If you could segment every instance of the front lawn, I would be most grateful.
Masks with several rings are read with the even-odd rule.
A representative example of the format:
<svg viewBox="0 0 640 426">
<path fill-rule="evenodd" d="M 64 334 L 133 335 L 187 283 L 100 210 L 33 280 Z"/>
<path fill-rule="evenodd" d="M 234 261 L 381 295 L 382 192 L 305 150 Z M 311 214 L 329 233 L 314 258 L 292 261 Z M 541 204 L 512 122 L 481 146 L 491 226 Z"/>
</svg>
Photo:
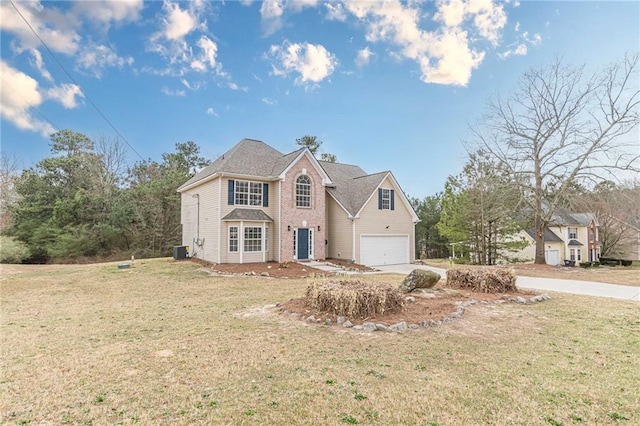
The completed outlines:
<svg viewBox="0 0 640 426">
<path fill-rule="evenodd" d="M 330 424 L 509 425 L 640 424 L 640 304 L 633 302 L 554 294 L 551 300 L 531 305 L 493 304 L 471 306 L 451 324 L 401 333 L 367 333 L 297 320 L 276 313 L 268 306 L 303 295 L 309 279 L 280 279 L 268 277 L 223 277 L 206 273 L 198 264 L 160 260 L 137 262 L 133 269 L 118 270 L 116 264 L 12 267 L 2 271 L 0 311 L 2 343 L 0 389 L 3 401 L 0 422 L 7 424 Z M 401 275 L 366 276 L 372 281 L 399 283 Z"/>
</svg>

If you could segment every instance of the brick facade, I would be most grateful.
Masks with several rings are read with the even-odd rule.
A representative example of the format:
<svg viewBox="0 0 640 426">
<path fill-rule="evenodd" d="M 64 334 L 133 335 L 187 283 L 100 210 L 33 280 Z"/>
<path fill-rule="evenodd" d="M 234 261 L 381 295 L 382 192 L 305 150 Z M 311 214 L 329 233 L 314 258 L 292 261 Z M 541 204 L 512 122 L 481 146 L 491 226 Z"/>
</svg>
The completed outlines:
<svg viewBox="0 0 640 426">
<path fill-rule="evenodd" d="M 301 228 L 307 228 L 312 231 L 313 259 L 325 259 L 326 226 L 325 217 L 325 190 L 322 183 L 322 178 L 306 155 L 305 155 L 286 173 L 285 178 L 281 183 L 281 215 L 280 222 L 281 226 L 280 241 L 281 253 L 280 260 L 285 261 L 290 261 L 294 259 L 294 230 Z M 311 180 L 311 207 L 296 207 L 296 179 L 305 173 Z"/>
</svg>

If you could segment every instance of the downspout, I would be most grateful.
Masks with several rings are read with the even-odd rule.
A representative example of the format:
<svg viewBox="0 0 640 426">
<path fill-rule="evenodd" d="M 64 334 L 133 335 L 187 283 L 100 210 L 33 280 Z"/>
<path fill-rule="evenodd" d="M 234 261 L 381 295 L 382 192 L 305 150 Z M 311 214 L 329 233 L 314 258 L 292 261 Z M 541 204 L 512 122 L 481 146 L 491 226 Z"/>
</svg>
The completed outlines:
<svg viewBox="0 0 640 426">
<path fill-rule="evenodd" d="M 219 179 L 218 190 L 217 216 L 217 263 L 220 264 L 221 262 L 221 236 L 222 232 L 221 223 L 222 189 L 222 182 L 223 178 L 221 174 Z"/>
<path fill-rule="evenodd" d="M 277 199 L 278 204 L 278 255 L 277 260 L 279 263 L 282 262 L 282 257 L 281 248 L 283 235 L 282 222 L 282 180 L 278 180 L 278 201 Z"/>
<path fill-rule="evenodd" d="M 197 194 L 191 194 L 191 198 L 196 198 L 197 202 L 197 217 L 196 228 L 197 226 L 196 237 L 194 241 L 193 242 L 194 247 L 193 248 L 195 251 L 197 246 L 198 247 L 202 248 L 200 239 L 199 234 L 200 212 L 200 202 L 199 193 L 195 193 Z M 204 252 L 202 257 L 203 259 L 204 257 Z M 196 255 L 197 255 L 197 251 L 196 250 Z"/>
</svg>

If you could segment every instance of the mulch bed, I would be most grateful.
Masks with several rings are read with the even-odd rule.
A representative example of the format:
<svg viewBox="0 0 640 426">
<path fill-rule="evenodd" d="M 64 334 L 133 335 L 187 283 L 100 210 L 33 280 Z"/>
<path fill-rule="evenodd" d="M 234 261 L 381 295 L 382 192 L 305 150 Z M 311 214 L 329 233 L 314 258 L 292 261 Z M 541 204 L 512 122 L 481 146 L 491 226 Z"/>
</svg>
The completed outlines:
<svg viewBox="0 0 640 426">
<path fill-rule="evenodd" d="M 202 265 L 207 268 L 210 268 L 213 272 L 225 275 L 255 275 L 259 276 L 267 273 L 269 277 L 282 278 L 303 278 L 313 276 L 326 276 L 325 272 L 301 263 L 291 262 L 286 263 L 286 267 L 281 266 L 278 262 L 254 263 L 236 264 L 214 264 L 202 261 L 198 259 L 191 260 Z"/>
<path fill-rule="evenodd" d="M 212 270 L 213 272 L 225 275 L 255 275 L 259 276 L 266 273 L 271 277 L 280 278 L 304 278 L 312 276 L 325 276 L 333 274 L 312 267 L 302 262 L 288 262 L 281 264 L 277 262 L 233 264 L 215 264 L 193 258 L 192 261 Z M 336 259 L 326 259 L 329 263 L 343 267 L 347 270 L 368 271 L 374 271 L 374 269 L 361 265 L 349 263 L 347 261 Z"/>
<path fill-rule="evenodd" d="M 434 292 L 431 298 L 411 293 L 406 295 L 415 297 L 415 301 L 407 303 L 403 311 L 395 313 L 386 313 L 382 315 L 375 315 L 365 319 L 348 318 L 354 325 L 369 322 L 379 323 L 389 325 L 404 321 L 408 324 L 418 324 L 422 321 L 439 320 L 447 318 L 458 309 L 457 303 L 471 300 L 475 300 L 479 302 L 486 301 L 490 303 L 498 303 L 512 300 L 519 296 L 529 298 L 537 294 L 536 293 L 520 291 L 505 293 L 482 293 L 453 290 L 439 284 L 434 288 Z M 306 318 L 312 315 L 323 320 L 330 319 L 335 325 L 338 317 L 332 313 L 315 311 L 306 298 L 301 297 L 289 300 L 279 306 L 280 312 L 288 311 L 292 313 L 296 313 Z"/>
</svg>

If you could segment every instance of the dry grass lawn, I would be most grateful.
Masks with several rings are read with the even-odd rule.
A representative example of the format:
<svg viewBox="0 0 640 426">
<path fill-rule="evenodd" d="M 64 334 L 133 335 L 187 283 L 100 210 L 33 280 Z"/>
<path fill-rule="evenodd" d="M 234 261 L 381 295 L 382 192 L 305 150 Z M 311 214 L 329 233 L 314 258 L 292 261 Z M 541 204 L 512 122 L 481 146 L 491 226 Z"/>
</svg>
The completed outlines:
<svg viewBox="0 0 640 426">
<path fill-rule="evenodd" d="M 1 284 L 1 331 L 0 422 L 4 424 L 143 424 L 147 425 L 234 424 L 332 424 L 511 425 L 640 424 L 640 307 L 639 303 L 554 294 L 551 300 L 533 305 L 497 304 L 470 306 L 462 317 L 445 326 L 401 333 L 367 333 L 293 320 L 266 307 L 304 294 L 308 280 L 255 277 L 222 277 L 205 273 L 199 265 L 152 259 L 129 270 L 118 270 L 115 264 L 50 266 L 3 267 Z M 401 276 L 381 275 L 366 277 L 372 281 L 400 283 Z"/>
</svg>

